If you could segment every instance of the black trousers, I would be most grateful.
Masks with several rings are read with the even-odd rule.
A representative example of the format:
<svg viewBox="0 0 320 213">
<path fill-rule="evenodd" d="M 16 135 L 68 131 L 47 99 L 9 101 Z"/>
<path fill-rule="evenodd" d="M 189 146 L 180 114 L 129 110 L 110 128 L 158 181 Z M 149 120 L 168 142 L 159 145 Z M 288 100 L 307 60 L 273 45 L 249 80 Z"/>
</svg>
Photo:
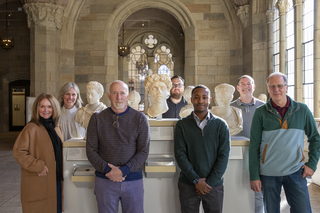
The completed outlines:
<svg viewBox="0 0 320 213">
<path fill-rule="evenodd" d="M 184 213 L 194 213 L 199 212 L 200 201 L 201 202 L 202 201 L 203 208 L 205 213 L 222 213 L 223 201 L 224 193 L 224 189 L 223 185 L 217 186 L 218 187 L 213 187 L 209 193 L 205 195 L 199 195 L 196 191 L 196 189 L 194 185 L 186 184 L 179 181 L 178 184 L 179 191 L 179 195 L 181 206 L 181 212 Z"/>
<path fill-rule="evenodd" d="M 62 213 L 62 186 L 61 181 L 57 181 L 56 183 L 57 189 L 57 213 Z"/>
</svg>

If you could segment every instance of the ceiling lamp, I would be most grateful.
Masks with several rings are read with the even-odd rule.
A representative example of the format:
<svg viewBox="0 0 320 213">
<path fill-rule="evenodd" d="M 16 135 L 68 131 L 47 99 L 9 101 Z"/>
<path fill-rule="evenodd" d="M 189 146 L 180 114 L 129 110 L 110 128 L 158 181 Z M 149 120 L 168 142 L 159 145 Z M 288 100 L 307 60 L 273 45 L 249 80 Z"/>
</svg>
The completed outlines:
<svg viewBox="0 0 320 213">
<path fill-rule="evenodd" d="M 122 36 L 122 41 L 121 45 L 118 46 L 118 54 L 123 57 L 127 56 L 129 54 L 130 50 L 130 48 L 126 45 L 124 45 L 124 22 L 123 24 L 123 28 L 121 38 Z"/>
<path fill-rule="evenodd" d="M 13 47 L 14 47 L 14 39 L 12 37 L 8 36 L 8 15 L 7 4 L 7 0 L 6 1 L 6 21 L 5 36 L 4 34 L 1 38 L 0 36 L 0 46 L 5 49 L 9 49 Z"/>
</svg>

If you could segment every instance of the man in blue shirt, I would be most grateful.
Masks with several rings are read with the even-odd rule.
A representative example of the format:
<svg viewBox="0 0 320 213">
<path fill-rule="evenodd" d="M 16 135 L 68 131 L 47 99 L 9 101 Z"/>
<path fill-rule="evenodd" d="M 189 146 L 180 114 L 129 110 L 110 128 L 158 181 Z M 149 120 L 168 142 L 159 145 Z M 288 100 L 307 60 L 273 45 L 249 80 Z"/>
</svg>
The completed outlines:
<svg viewBox="0 0 320 213">
<path fill-rule="evenodd" d="M 233 101 L 230 105 L 240 109 L 242 110 L 243 122 L 243 130 L 235 136 L 243 136 L 247 138 L 250 138 L 250 132 L 252 120 L 252 118 L 257 107 L 258 107 L 264 104 L 265 103 L 261 101 L 253 96 L 253 93 L 255 89 L 254 79 L 250 76 L 246 75 L 242 75 L 238 80 L 238 82 L 237 89 L 240 94 L 240 96 L 237 100 Z M 255 192 L 255 213 L 263 213 L 263 196 L 261 192 Z"/>
</svg>

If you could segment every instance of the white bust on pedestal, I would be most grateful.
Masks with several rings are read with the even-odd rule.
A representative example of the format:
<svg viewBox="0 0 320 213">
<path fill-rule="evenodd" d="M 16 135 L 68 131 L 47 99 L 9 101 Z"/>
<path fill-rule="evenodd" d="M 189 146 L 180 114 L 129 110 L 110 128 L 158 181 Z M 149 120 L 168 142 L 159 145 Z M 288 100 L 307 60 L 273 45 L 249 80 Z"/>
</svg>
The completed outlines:
<svg viewBox="0 0 320 213">
<path fill-rule="evenodd" d="M 103 110 L 107 108 L 102 102 L 99 102 L 104 93 L 104 90 L 102 85 L 98 82 L 94 81 L 90 81 L 86 86 L 87 90 L 87 98 L 88 104 L 84 107 L 80 108 L 76 114 L 74 119 L 77 122 L 83 127 L 87 129 L 89 121 L 93 113 L 102 111 Z"/>
<path fill-rule="evenodd" d="M 215 115 L 216 115 L 224 119 L 227 123 L 229 127 L 230 133 L 230 135 L 235 135 L 241 131 L 242 131 L 242 114 L 241 109 L 236 108 L 232 106 L 230 106 L 230 104 L 233 98 L 233 94 L 235 90 L 235 89 L 232 85 L 226 84 L 221 84 L 215 87 L 215 99 L 217 103 L 218 106 L 213 107 L 210 111 Z"/>
<path fill-rule="evenodd" d="M 182 108 L 181 109 L 179 113 L 179 116 L 182 118 L 187 116 L 191 114 L 191 113 L 194 109 L 193 105 L 191 101 L 192 93 L 193 88 L 194 90 L 194 86 L 188 86 L 184 91 L 183 96 L 188 103 L 188 105 L 187 105 Z"/>
<path fill-rule="evenodd" d="M 148 93 L 151 101 L 151 106 L 148 107 L 147 114 L 151 117 L 156 117 L 160 115 L 161 115 L 168 110 L 168 106 L 166 100 L 169 96 L 169 92 L 172 86 L 171 80 L 169 76 L 165 74 L 153 74 L 151 75 L 146 77 L 144 84 L 145 89 Z"/>
<path fill-rule="evenodd" d="M 128 101 L 128 105 L 132 108 L 136 110 L 140 109 L 139 108 L 139 104 L 141 99 L 140 95 L 136 90 L 132 90 L 131 92 L 130 90 Z"/>
</svg>

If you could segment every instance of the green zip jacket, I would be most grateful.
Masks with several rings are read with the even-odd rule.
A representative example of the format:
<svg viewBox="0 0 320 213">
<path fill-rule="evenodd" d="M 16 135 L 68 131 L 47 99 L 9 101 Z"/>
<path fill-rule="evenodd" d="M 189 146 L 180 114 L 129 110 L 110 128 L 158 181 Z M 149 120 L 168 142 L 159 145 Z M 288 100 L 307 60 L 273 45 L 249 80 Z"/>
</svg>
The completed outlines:
<svg viewBox="0 0 320 213">
<path fill-rule="evenodd" d="M 315 121 L 311 112 L 305 104 L 293 101 L 290 97 L 290 105 L 283 119 L 275 108 L 273 108 L 270 100 L 265 104 L 256 109 L 252 122 L 250 134 L 249 159 L 250 180 L 260 180 L 259 175 L 272 176 L 284 176 L 292 174 L 300 169 L 304 164 L 315 171 L 318 163 L 320 150 L 320 138 Z M 304 133 L 308 137 L 309 147 L 309 158 L 308 162 L 304 163 Z"/>
<path fill-rule="evenodd" d="M 196 178 L 205 178 L 208 185 L 215 187 L 223 184 L 223 176 L 226 170 L 228 162 L 230 150 L 230 136 L 228 127 L 225 121 L 218 117 L 213 116 L 210 112 L 210 119 L 204 129 L 199 128 L 193 116 L 193 112 L 190 115 L 177 122 L 174 134 L 174 147 L 175 157 L 179 167 L 181 170 L 179 181 L 193 185 L 192 181 Z"/>
</svg>

